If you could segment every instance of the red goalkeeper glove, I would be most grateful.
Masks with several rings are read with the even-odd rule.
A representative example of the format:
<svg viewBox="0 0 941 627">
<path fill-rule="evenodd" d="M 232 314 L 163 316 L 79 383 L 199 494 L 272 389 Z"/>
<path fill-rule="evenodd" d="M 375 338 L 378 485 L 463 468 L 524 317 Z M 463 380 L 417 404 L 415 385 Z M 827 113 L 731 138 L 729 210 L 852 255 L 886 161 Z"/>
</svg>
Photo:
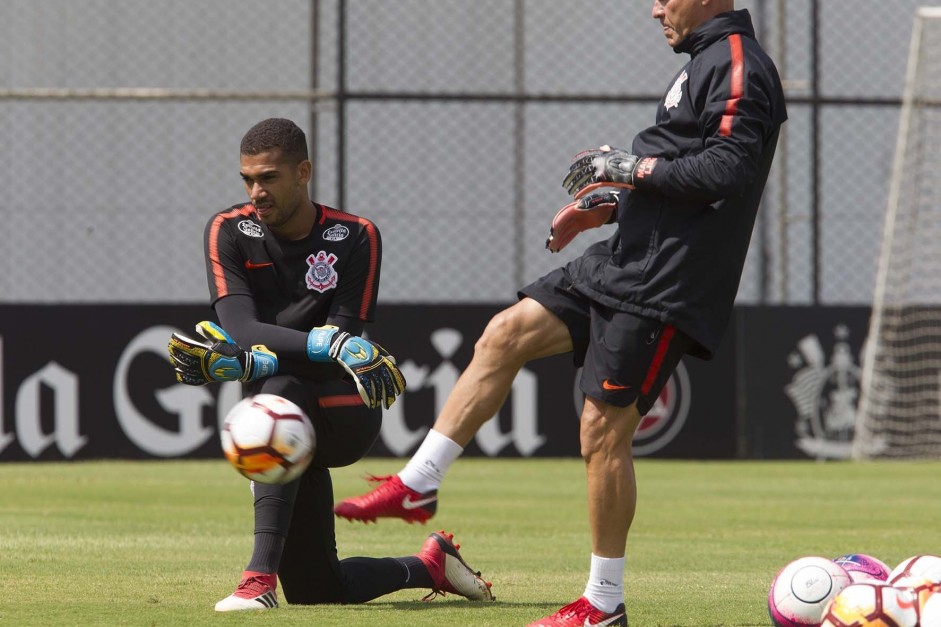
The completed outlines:
<svg viewBox="0 0 941 627">
<path fill-rule="evenodd" d="M 609 190 L 590 194 L 564 206 L 553 218 L 548 237 L 545 246 L 550 252 L 557 253 L 570 243 L 575 236 L 585 230 L 598 227 L 608 222 L 616 209 L 619 197 L 618 192 Z"/>
</svg>

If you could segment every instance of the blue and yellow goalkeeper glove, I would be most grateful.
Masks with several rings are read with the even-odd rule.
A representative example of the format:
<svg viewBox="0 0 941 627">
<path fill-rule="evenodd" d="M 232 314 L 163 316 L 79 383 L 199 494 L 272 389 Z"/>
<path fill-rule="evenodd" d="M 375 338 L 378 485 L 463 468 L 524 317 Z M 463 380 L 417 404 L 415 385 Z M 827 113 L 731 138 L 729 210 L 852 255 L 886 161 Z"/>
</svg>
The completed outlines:
<svg viewBox="0 0 941 627">
<path fill-rule="evenodd" d="M 350 374 L 365 404 L 371 408 L 383 407 L 388 409 L 406 388 L 405 378 L 397 367 L 395 359 L 381 346 L 363 338 L 341 331 L 335 326 L 330 325 L 315 328 L 308 334 L 307 355 L 312 362 L 336 361 Z"/>
<path fill-rule="evenodd" d="M 195 325 L 196 332 L 207 341 L 195 340 L 176 333 L 172 333 L 168 346 L 171 362 L 175 368 L 177 380 L 187 385 L 204 385 L 212 382 L 251 381 L 276 374 L 278 367 L 277 355 L 262 345 L 254 345 L 251 350 L 246 350 L 239 346 L 227 332 L 213 322 L 203 321 Z"/>
</svg>

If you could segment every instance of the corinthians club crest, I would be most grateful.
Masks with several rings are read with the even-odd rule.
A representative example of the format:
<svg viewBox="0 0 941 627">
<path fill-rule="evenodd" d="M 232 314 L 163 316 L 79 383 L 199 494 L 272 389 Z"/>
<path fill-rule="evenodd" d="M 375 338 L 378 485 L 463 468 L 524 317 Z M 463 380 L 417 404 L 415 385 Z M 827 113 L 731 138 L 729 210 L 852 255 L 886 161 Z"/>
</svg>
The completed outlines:
<svg viewBox="0 0 941 627">
<path fill-rule="evenodd" d="M 338 275 L 334 267 L 337 258 L 335 254 L 319 251 L 316 255 L 312 254 L 308 256 L 307 261 L 309 268 L 306 274 L 305 279 L 308 289 L 314 290 L 322 293 L 329 289 L 335 288 L 338 280 Z"/>
<path fill-rule="evenodd" d="M 785 386 L 785 392 L 797 410 L 798 416 L 795 428 L 797 437 L 796 446 L 810 456 L 820 459 L 826 458 L 845 459 L 850 457 L 860 388 L 860 368 L 854 360 L 848 340 L 850 331 L 846 325 L 840 324 L 834 330 L 835 343 L 829 362 L 817 335 L 808 335 L 798 342 L 797 351 L 788 356 L 788 363 L 795 371 L 790 383 Z"/>
<path fill-rule="evenodd" d="M 688 73 L 684 70 L 676 80 L 665 98 L 664 105 L 666 110 L 677 107 L 682 97 L 682 86 L 688 79 Z"/>
</svg>

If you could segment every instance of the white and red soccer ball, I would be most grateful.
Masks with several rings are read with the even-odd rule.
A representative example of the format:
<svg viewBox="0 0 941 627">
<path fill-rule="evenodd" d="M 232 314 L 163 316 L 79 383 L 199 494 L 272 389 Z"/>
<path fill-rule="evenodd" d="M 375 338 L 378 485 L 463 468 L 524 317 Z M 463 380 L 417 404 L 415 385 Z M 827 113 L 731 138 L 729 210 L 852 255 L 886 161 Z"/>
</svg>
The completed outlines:
<svg viewBox="0 0 941 627">
<path fill-rule="evenodd" d="M 237 403 L 226 416 L 220 435 L 223 452 L 227 460 L 244 476 L 259 483 L 270 484 L 285 484 L 299 477 L 309 465 L 315 452 L 316 440 L 313 426 L 304 411 L 296 404 L 279 396 L 268 394 L 259 394 L 244 399 Z"/>
<path fill-rule="evenodd" d="M 793 627 L 820 626 L 827 605 L 836 595 L 853 582 L 850 575 L 844 568 L 830 559 L 817 556 L 805 556 L 792 561 L 783 567 L 774 578 L 769 591 L 768 602 L 769 615 L 775 627 Z"/>
<path fill-rule="evenodd" d="M 904 560 L 890 572 L 886 582 L 896 586 L 906 587 L 925 579 L 941 583 L 941 556 L 926 554 L 912 556 Z"/>
<path fill-rule="evenodd" d="M 921 622 L 921 627 L 936 627 L 941 626 L 941 592 L 936 592 L 930 595 L 922 605 L 920 614 Z"/>
<path fill-rule="evenodd" d="M 897 587 L 909 589 L 916 595 L 920 609 L 920 627 L 941 627 L 941 556 L 926 554 L 912 556 L 902 561 L 889 575 L 888 582 Z"/>
</svg>

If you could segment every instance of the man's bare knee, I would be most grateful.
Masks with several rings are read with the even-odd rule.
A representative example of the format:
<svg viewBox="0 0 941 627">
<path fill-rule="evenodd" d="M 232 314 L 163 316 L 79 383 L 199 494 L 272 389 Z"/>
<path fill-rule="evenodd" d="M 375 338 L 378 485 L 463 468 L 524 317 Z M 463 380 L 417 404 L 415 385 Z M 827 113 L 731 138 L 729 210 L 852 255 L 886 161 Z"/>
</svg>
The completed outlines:
<svg viewBox="0 0 941 627">
<path fill-rule="evenodd" d="M 619 408 L 588 397 L 580 421 L 580 438 L 581 454 L 584 459 L 589 460 L 595 455 L 612 456 L 625 449 L 630 450 L 634 433 L 641 419 L 635 404 L 625 408 Z"/>
<path fill-rule="evenodd" d="M 523 345 L 520 341 L 522 330 L 518 314 L 517 316 L 512 308 L 496 314 L 489 322 L 483 333 L 474 346 L 477 355 L 485 356 L 492 353 L 498 355 L 502 359 L 514 360 L 519 357 Z"/>
<path fill-rule="evenodd" d="M 490 321 L 475 345 L 475 359 L 488 360 L 503 367 L 520 367 L 531 360 L 573 350 L 572 342 L 568 327 L 560 319 L 541 304 L 529 298 L 525 298 L 514 305 L 496 314 Z"/>
<path fill-rule="evenodd" d="M 609 457 L 616 450 L 625 445 L 625 435 L 616 429 L 610 418 L 602 414 L 586 414 L 581 417 L 580 430 L 580 442 L 581 456 L 587 461 L 599 454 Z"/>
</svg>

